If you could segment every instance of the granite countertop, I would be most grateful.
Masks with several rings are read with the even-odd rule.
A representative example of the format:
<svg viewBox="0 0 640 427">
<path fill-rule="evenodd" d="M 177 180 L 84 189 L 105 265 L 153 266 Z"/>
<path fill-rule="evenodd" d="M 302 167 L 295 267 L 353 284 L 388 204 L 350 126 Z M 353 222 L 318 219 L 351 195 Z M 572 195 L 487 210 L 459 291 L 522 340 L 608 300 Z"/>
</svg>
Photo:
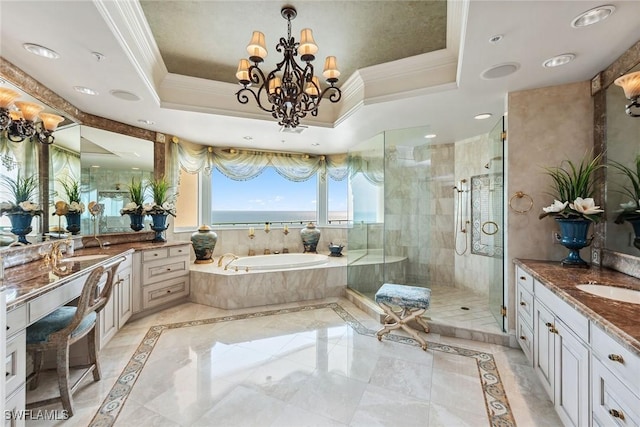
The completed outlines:
<svg viewBox="0 0 640 427">
<path fill-rule="evenodd" d="M 69 282 L 81 276 L 95 267 L 105 263 L 114 257 L 127 255 L 136 251 L 183 245 L 191 242 L 176 241 L 176 242 L 153 243 L 149 242 L 136 242 L 105 246 L 103 248 L 95 247 L 79 249 L 74 252 L 74 257 L 100 254 L 107 255 L 106 257 L 72 262 L 65 262 L 65 272 L 56 271 L 45 263 L 44 258 L 5 269 L 3 284 L 6 288 L 7 304 L 8 309 L 28 301 Z"/>
<path fill-rule="evenodd" d="M 562 267 L 559 263 L 554 261 L 521 260 L 515 259 L 514 263 L 522 267 L 559 297 L 611 335 L 619 342 L 627 348 L 640 356 L 640 304 L 622 302 L 596 296 L 578 289 L 575 285 L 593 282 L 598 284 L 613 285 L 625 288 L 640 290 L 640 279 L 612 270 L 604 268 L 591 268 L 587 269 Z"/>
</svg>

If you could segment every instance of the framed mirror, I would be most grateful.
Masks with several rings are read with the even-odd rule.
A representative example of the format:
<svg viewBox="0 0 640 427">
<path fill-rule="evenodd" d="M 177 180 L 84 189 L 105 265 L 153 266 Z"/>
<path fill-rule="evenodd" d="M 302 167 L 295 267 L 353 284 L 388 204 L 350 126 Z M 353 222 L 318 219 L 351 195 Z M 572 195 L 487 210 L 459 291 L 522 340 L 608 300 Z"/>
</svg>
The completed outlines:
<svg viewBox="0 0 640 427">
<path fill-rule="evenodd" d="M 97 217 L 93 217 L 86 211 L 82 218 L 82 234 L 100 234 L 120 232 L 133 232 L 130 227 L 129 217 L 120 215 L 120 210 L 130 201 L 128 188 L 132 180 L 145 182 L 153 179 L 154 161 L 154 142 L 100 129 L 88 126 L 81 125 L 80 157 L 81 165 L 82 199 L 87 207 L 92 200 L 102 206 L 102 214 Z M 144 219 L 148 222 L 149 218 Z"/>
<path fill-rule="evenodd" d="M 627 168 L 637 178 L 637 170 L 636 160 L 640 154 L 640 117 L 633 117 L 625 114 L 625 105 L 629 103 L 624 94 L 622 88 L 613 84 L 606 89 L 606 149 L 608 166 L 606 174 L 606 210 L 607 214 L 605 247 L 610 250 L 621 253 L 640 257 L 640 227 L 637 236 L 634 230 L 635 220 L 631 214 L 620 215 L 625 207 L 638 202 L 638 200 L 633 200 L 628 192 L 635 193 L 633 183 L 629 176 L 611 165 L 614 162 Z M 640 65 L 637 65 L 627 72 L 640 71 Z"/>
</svg>

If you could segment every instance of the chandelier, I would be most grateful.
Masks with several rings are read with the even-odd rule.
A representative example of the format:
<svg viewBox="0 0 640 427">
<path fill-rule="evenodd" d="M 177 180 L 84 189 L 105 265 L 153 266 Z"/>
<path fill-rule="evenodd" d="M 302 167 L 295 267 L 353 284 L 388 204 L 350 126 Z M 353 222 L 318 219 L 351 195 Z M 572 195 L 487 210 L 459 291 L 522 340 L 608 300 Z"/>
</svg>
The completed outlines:
<svg viewBox="0 0 640 427">
<path fill-rule="evenodd" d="M 7 88 L 0 88 L 0 132 L 13 142 L 20 142 L 27 138 L 35 138 L 42 144 L 52 144 L 54 140 L 53 132 L 57 129 L 58 124 L 65 119 L 58 115 L 40 112 L 45 108 L 35 103 L 15 100 L 21 95 L 17 92 Z"/>
<path fill-rule="evenodd" d="M 281 9 L 281 14 L 287 21 L 288 32 L 287 38 L 281 37 L 275 51 L 283 53 L 284 59 L 277 64 L 275 69 L 265 75 L 259 66 L 267 55 L 264 33 L 255 30 L 247 49 L 249 60 L 245 59 L 240 60 L 236 75 L 243 88 L 236 93 L 238 101 L 242 104 L 248 104 L 251 95 L 261 109 L 272 114 L 281 126 L 294 129 L 308 113 L 317 117 L 320 101 L 326 96 L 333 104 L 341 99 L 341 90 L 335 86 L 340 74 L 335 56 L 328 56 L 325 61 L 323 75 L 329 86 L 322 88 L 318 79 L 314 74 L 313 63 L 318 47 L 315 43 L 311 29 L 306 28 L 301 31 L 300 43 L 291 36 L 291 20 L 297 16 L 296 9 L 291 6 L 286 6 Z M 299 65 L 294 58 L 299 54 L 305 66 Z"/>
<path fill-rule="evenodd" d="M 615 84 L 622 87 L 625 95 L 632 102 L 626 106 L 625 111 L 630 117 L 640 117 L 640 71 L 621 76 L 614 81 Z M 638 112 L 632 110 L 636 108 Z"/>
</svg>

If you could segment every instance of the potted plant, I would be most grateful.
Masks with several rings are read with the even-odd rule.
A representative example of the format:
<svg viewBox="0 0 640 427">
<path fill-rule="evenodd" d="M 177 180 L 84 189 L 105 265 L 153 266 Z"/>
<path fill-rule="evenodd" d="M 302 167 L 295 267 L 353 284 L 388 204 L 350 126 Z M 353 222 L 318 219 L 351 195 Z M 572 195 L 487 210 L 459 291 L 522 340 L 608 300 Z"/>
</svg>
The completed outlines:
<svg viewBox="0 0 640 427">
<path fill-rule="evenodd" d="M 144 185 L 140 179 L 137 183 L 133 177 L 131 183 L 128 187 L 130 202 L 125 205 L 120 211 L 121 215 L 129 215 L 131 221 L 130 226 L 134 231 L 141 231 L 144 227 L 143 220 L 145 215 L 144 204 L 144 196 L 146 189 L 146 185 Z"/>
<path fill-rule="evenodd" d="M 36 176 L 21 177 L 19 173 L 15 179 L 8 176 L 2 176 L 0 184 L 11 196 L 13 200 L 0 203 L 0 214 L 9 216 L 12 226 L 11 232 L 18 236 L 18 242 L 25 244 L 29 244 L 25 236 L 32 231 L 31 223 L 34 216 L 39 216 L 43 213 L 38 204 L 31 201 L 36 195 L 38 188 L 38 181 Z"/>
<path fill-rule="evenodd" d="M 54 215 L 65 216 L 67 221 L 67 225 L 66 229 L 74 235 L 78 234 L 80 231 L 80 217 L 86 208 L 80 199 L 80 185 L 78 181 L 68 177 L 66 180 L 59 179 L 58 181 L 61 185 L 68 201 L 56 201 Z"/>
<path fill-rule="evenodd" d="M 564 160 L 558 167 L 546 167 L 545 171 L 552 179 L 554 192 L 549 194 L 554 198 L 554 204 L 544 208 L 539 218 L 551 216 L 558 222 L 561 230 L 560 243 L 571 251 L 562 262 L 563 266 L 589 267 L 587 263 L 580 258 L 579 250 L 590 244 L 591 240 L 587 238 L 588 230 L 591 223 L 598 222 L 604 210 L 597 206 L 592 197 L 594 190 L 594 173 L 603 166 L 600 163 L 602 156 L 597 154 L 591 161 L 584 157 L 580 164 L 576 164 L 569 160 Z"/>
<path fill-rule="evenodd" d="M 622 209 L 618 214 L 614 222 L 617 224 L 622 224 L 626 221 L 632 225 L 635 235 L 634 246 L 640 250 L 640 154 L 635 159 L 635 169 L 630 168 L 619 162 L 614 161 L 610 161 L 609 165 L 628 178 L 630 186 L 622 186 L 622 190 L 615 190 L 631 199 L 627 202 L 620 205 Z"/>
<path fill-rule="evenodd" d="M 168 228 L 166 221 L 167 214 L 175 217 L 175 205 L 173 201 L 175 197 L 171 192 L 171 187 L 164 177 L 150 181 L 148 185 L 153 202 L 145 205 L 145 210 L 152 218 L 153 225 L 150 227 L 157 233 L 153 241 L 158 242 L 162 242 L 166 241 L 162 236 L 162 232 Z"/>
</svg>

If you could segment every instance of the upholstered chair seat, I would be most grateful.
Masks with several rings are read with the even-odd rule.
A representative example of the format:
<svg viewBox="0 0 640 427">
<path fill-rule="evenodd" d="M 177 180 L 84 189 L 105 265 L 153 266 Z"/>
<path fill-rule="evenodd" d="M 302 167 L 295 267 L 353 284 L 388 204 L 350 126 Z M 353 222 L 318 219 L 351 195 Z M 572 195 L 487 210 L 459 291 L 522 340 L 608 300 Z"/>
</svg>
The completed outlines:
<svg viewBox="0 0 640 427">
<path fill-rule="evenodd" d="M 96 332 L 96 322 L 99 312 L 105 307 L 111 296 L 118 267 L 124 258 L 120 257 L 102 266 L 97 267 L 89 273 L 86 280 L 76 306 L 63 306 L 31 325 L 27 329 L 27 352 L 33 356 L 34 371 L 27 379 L 30 389 L 38 388 L 39 376 L 43 366 L 43 353 L 49 350 L 57 352 L 56 369 L 60 395 L 55 397 L 35 402 L 29 402 L 26 407 L 30 409 L 58 402 L 62 402 L 63 407 L 68 417 L 73 416 L 73 394 L 84 378 L 93 372 L 94 381 L 100 380 L 100 365 L 97 351 L 98 343 L 98 336 Z M 69 378 L 69 349 L 71 345 L 87 335 L 88 351 L 88 364 L 76 367 L 86 369 L 80 378 L 71 386 Z"/>
</svg>

